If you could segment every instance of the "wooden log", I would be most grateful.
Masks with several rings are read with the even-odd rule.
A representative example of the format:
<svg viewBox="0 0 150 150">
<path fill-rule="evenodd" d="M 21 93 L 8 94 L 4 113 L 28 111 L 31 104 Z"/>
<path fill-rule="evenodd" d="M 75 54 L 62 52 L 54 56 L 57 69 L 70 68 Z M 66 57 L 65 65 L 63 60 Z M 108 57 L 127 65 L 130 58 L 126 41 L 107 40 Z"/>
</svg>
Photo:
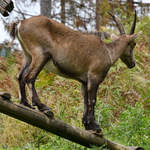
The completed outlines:
<svg viewBox="0 0 150 150">
<path fill-rule="evenodd" d="M 87 147 L 96 146 L 103 146 L 105 145 L 108 149 L 113 150 L 143 150 L 143 148 L 139 147 L 127 147 L 113 142 L 109 140 L 108 140 L 102 136 L 99 136 L 90 132 L 83 130 L 82 130 L 79 128 L 71 126 L 65 123 L 60 120 L 54 118 L 50 118 L 48 117 L 44 114 L 43 113 L 36 110 L 33 110 L 21 105 L 12 103 L 10 100 L 10 96 L 9 93 L 0 93 L 0 112 L 12 117 L 20 120 L 27 123 L 40 128 L 47 131 L 74 142 Z"/>
</svg>

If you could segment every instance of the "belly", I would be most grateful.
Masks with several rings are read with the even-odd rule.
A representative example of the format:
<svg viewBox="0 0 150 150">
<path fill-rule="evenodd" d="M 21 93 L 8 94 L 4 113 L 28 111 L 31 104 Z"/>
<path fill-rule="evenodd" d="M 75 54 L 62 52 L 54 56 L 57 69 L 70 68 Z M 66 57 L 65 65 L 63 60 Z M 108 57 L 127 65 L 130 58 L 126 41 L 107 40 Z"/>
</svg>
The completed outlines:
<svg viewBox="0 0 150 150">
<path fill-rule="evenodd" d="M 60 72 L 60 68 L 59 70 L 58 67 L 54 64 L 52 60 L 50 61 L 48 61 L 48 62 L 45 66 L 46 71 L 56 74 L 62 76 L 66 78 L 70 78 L 70 77 L 61 71 Z"/>
<path fill-rule="evenodd" d="M 57 75 L 67 78 L 76 80 L 81 81 L 82 81 L 86 82 L 87 80 L 87 72 L 80 74 L 79 75 L 71 72 L 65 71 L 65 69 L 59 67 L 51 60 L 52 61 L 48 61 L 48 62 L 45 66 L 46 71 L 51 72 Z"/>
</svg>

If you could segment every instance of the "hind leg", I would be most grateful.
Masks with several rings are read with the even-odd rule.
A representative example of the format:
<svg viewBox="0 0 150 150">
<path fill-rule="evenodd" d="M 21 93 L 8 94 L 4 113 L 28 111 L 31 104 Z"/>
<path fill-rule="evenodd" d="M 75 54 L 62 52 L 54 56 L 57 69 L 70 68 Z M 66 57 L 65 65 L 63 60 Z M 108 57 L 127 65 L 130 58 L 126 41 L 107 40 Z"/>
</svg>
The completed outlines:
<svg viewBox="0 0 150 150">
<path fill-rule="evenodd" d="M 31 91 L 32 103 L 33 106 L 37 106 L 40 111 L 44 113 L 48 116 L 52 118 L 54 115 L 50 107 L 49 107 L 42 103 L 41 102 L 37 94 L 35 87 L 35 81 L 32 81 L 28 83 L 28 86 Z"/>
<path fill-rule="evenodd" d="M 40 54 L 40 56 L 35 56 L 35 54 L 33 59 L 32 57 L 32 60 L 31 65 L 30 65 L 27 73 L 25 77 L 25 80 L 28 85 L 28 86 L 31 91 L 32 103 L 33 105 L 38 107 L 39 110 L 47 114 L 48 116 L 53 117 L 53 114 L 50 108 L 41 102 L 37 94 L 35 87 L 35 81 L 38 75 L 45 65 L 50 58 L 49 54 Z"/>
<path fill-rule="evenodd" d="M 25 88 L 26 84 L 23 78 L 23 77 L 27 71 L 31 62 L 31 58 L 30 57 L 26 57 L 25 55 L 24 60 L 24 62 L 23 62 L 21 70 L 18 76 L 19 90 L 19 95 L 21 102 L 20 100 L 20 104 L 24 104 L 23 105 L 28 107 L 33 108 L 28 102 L 26 95 L 26 93 Z"/>
</svg>

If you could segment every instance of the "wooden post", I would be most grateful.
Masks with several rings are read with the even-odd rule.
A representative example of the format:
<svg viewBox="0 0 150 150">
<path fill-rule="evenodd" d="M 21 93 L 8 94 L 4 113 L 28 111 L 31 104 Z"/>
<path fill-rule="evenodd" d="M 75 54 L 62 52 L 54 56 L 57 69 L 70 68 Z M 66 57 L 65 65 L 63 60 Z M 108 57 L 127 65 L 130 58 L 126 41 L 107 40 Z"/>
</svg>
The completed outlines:
<svg viewBox="0 0 150 150">
<path fill-rule="evenodd" d="M 98 32 L 100 28 L 100 24 L 102 19 L 101 20 L 100 8 L 102 1 L 103 0 L 96 0 L 96 29 Z"/>
<path fill-rule="evenodd" d="M 0 13 L 5 17 L 6 17 L 10 14 L 7 12 L 11 12 L 13 10 L 14 6 L 12 1 L 10 0 L 0 0 Z"/>
<path fill-rule="evenodd" d="M 48 16 L 46 17 L 51 17 L 52 1 L 50 0 L 40 0 L 40 7 L 41 15 Z"/>
<path fill-rule="evenodd" d="M 65 14 L 65 6 L 66 0 L 61 0 L 61 23 L 65 24 L 66 17 Z"/>
<path fill-rule="evenodd" d="M 107 148 L 111 150 L 143 150 L 143 148 L 139 147 L 126 147 L 122 145 L 118 144 L 108 140 L 101 136 L 96 135 L 84 130 L 82 130 L 76 127 L 73 127 L 65 123 L 60 120 L 53 118 L 49 118 L 44 114 L 36 110 L 33 110 L 21 105 L 12 103 L 10 100 L 10 95 L 7 93 L 0 93 L 0 112 L 27 123 L 45 130 L 52 133 L 69 140 L 73 142 L 75 142 L 84 146 L 89 147 L 94 146 L 92 145 L 98 146 L 102 146 L 106 145 Z"/>
</svg>

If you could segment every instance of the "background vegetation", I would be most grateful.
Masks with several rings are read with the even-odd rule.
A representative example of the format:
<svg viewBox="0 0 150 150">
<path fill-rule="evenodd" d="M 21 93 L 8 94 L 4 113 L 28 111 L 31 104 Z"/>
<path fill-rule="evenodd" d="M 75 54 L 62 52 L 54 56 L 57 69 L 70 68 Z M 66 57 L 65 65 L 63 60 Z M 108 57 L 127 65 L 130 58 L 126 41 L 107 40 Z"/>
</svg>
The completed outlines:
<svg viewBox="0 0 150 150">
<path fill-rule="evenodd" d="M 141 146 L 148 150 L 150 149 L 150 64 L 150 18 L 141 16 L 138 20 L 136 32 L 142 31 L 143 33 L 137 40 L 137 45 L 134 51 L 135 51 L 136 67 L 130 70 L 119 60 L 111 69 L 105 80 L 100 86 L 98 92 L 98 96 L 96 108 L 96 118 L 104 131 L 105 137 L 122 144 L 131 146 L 136 145 Z M 71 125 L 83 128 L 81 121 L 83 110 L 83 101 L 80 90 L 80 84 L 73 80 L 66 79 L 47 72 L 44 69 L 40 74 L 36 83 L 36 87 L 41 100 L 52 108 L 56 117 Z M 0 113 L 0 149 L 5 150 L 5 149 L 14 150 L 56 150 L 54 149 L 63 150 L 87 150 L 89 149 L 79 145 L 68 141 L 22 122 L 11 118 Z M 18 72 L 20 68 L 22 56 L 20 51 L 14 51 L 8 58 L 0 57 L 0 91 L 7 91 L 12 94 L 12 98 L 14 102 L 19 102 L 18 90 L 18 86 L 16 78 Z M 126 13 L 121 9 L 116 10 L 124 21 L 123 23 L 127 31 L 130 29 L 130 23 L 134 19 L 131 17 L 125 17 Z M 109 28 L 109 33 L 116 32 Z M 93 150 L 97 150 L 98 149 L 93 147 Z"/>
</svg>

